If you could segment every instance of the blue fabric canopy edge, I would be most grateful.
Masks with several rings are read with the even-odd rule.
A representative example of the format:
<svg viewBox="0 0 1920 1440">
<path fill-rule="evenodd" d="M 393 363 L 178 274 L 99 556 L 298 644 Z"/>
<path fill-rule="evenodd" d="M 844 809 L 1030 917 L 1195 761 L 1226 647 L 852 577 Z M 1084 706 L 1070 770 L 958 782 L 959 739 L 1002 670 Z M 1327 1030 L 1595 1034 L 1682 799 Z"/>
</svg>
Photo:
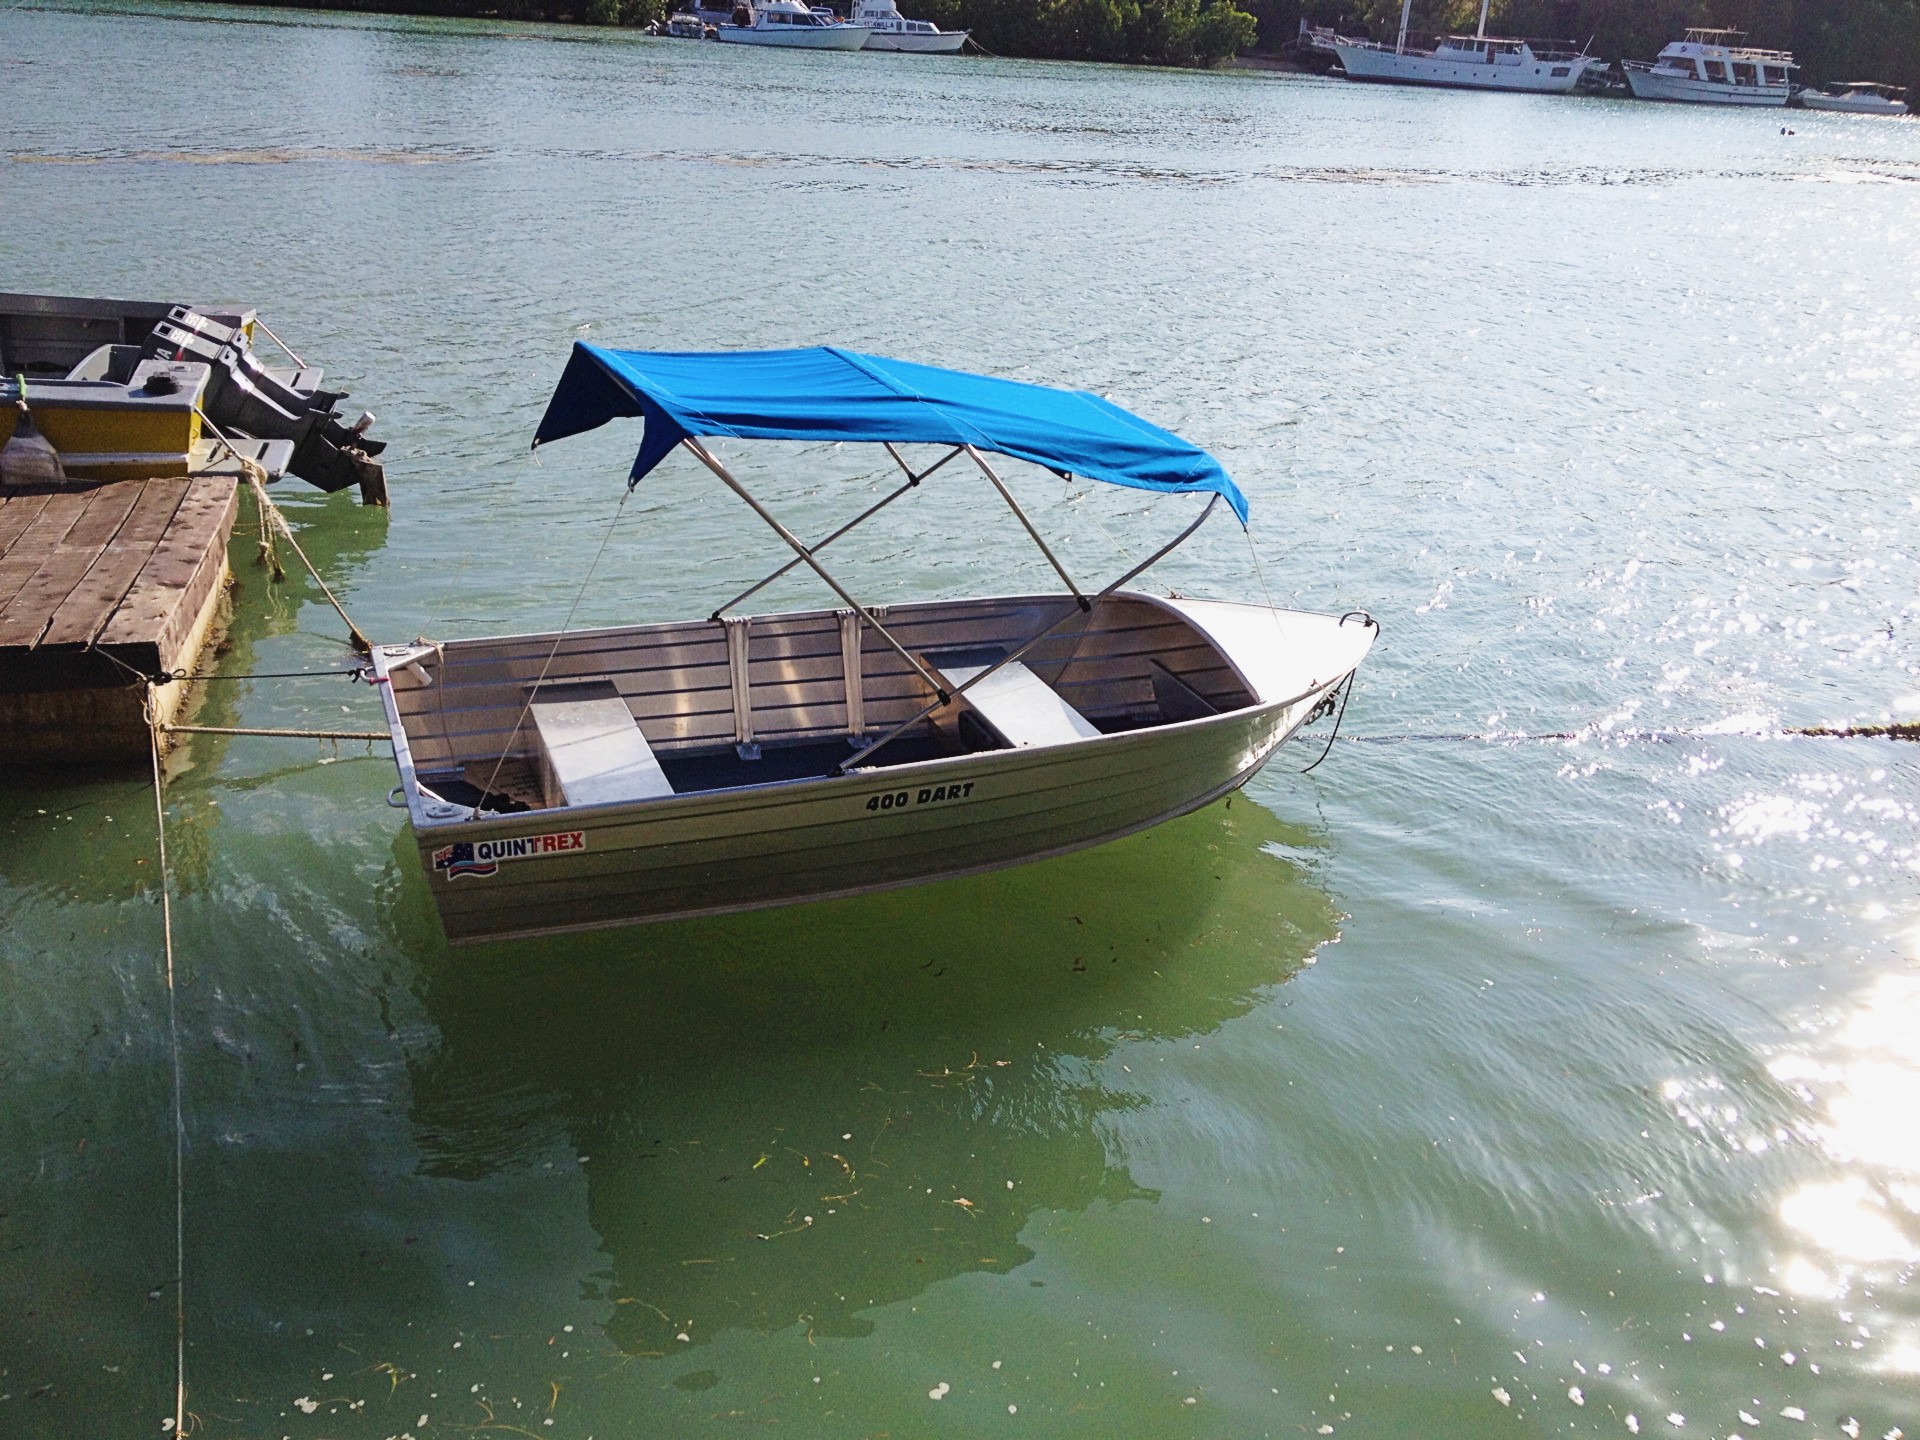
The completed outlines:
<svg viewBox="0 0 1920 1440">
<path fill-rule="evenodd" d="M 829 347 L 743 352 L 656 352 L 615 350 L 577 341 L 536 433 L 534 447 L 626 417 L 642 417 L 646 427 L 629 479 L 635 485 L 685 438 L 713 436 L 821 441 L 965 444 L 1070 474 L 1133 488 L 1170 493 L 1212 492 L 1227 500 L 1244 527 L 1249 514 L 1245 497 L 1217 460 L 1206 451 L 1096 395 L 944 369 Z"/>
</svg>

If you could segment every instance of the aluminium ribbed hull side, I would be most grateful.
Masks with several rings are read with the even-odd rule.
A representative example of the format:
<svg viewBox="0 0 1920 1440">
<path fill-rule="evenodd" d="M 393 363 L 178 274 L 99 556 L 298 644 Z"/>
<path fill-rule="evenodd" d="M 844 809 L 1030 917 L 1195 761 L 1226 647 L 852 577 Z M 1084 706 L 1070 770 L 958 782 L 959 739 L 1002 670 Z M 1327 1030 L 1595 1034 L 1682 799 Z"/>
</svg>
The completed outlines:
<svg viewBox="0 0 1920 1440">
<path fill-rule="evenodd" d="M 1055 747 L 991 752 L 828 779 L 694 795 L 630 806 L 536 812 L 416 831 L 424 868 L 449 940 L 466 943 L 720 913 L 851 894 L 983 871 L 1098 844 L 1189 811 L 1244 782 L 1306 717 L 1322 691 L 1291 704 L 1258 707 L 1207 719 Z M 575 832 L 583 842 L 560 853 L 499 863 L 490 875 L 450 875 L 434 858 L 450 844 Z"/>
</svg>

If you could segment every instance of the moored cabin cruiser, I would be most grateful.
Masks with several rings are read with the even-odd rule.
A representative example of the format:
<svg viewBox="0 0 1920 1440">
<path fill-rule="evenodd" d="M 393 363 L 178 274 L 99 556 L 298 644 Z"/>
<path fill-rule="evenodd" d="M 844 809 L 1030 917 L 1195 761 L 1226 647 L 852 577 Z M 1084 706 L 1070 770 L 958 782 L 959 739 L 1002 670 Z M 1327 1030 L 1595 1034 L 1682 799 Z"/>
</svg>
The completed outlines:
<svg viewBox="0 0 1920 1440">
<path fill-rule="evenodd" d="M 806 49 L 857 50 L 863 47 L 870 31 L 864 25 L 837 23 L 816 14 L 799 0 L 758 0 L 754 3 L 741 2 L 732 11 L 728 22 L 716 26 L 716 37 L 723 42 Z"/>
<path fill-rule="evenodd" d="M 855 23 L 866 25 L 870 32 L 865 44 L 865 49 L 919 53 L 957 53 L 967 41 L 970 30 L 944 31 L 931 22 L 903 18 L 892 0 L 857 0 L 852 18 Z"/>
<path fill-rule="evenodd" d="M 1488 0 L 1483 0 L 1476 34 L 1440 36 L 1431 52 L 1406 47 L 1411 0 L 1404 0 L 1398 37 L 1394 45 L 1336 35 L 1330 32 L 1310 32 L 1314 45 L 1334 51 L 1349 79 L 1373 82 L 1555 94 L 1571 93 L 1587 70 L 1604 62 L 1566 44 L 1485 35 Z"/>
<path fill-rule="evenodd" d="M 1797 67 L 1790 52 L 1746 47 L 1744 32 L 1720 29 L 1688 28 L 1683 39 L 1666 45 L 1655 62 L 1622 60 L 1622 68 L 1629 86 L 1636 98 L 1677 102 L 1784 107 L 1791 89 L 1791 74 Z"/>
<path fill-rule="evenodd" d="M 1823 90 L 1804 89 L 1796 92 L 1791 103 L 1813 110 L 1846 113 L 1881 115 L 1905 115 L 1909 113 L 1905 88 L 1871 81 L 1860 81 L 1827 85 Z"/>
</svg>

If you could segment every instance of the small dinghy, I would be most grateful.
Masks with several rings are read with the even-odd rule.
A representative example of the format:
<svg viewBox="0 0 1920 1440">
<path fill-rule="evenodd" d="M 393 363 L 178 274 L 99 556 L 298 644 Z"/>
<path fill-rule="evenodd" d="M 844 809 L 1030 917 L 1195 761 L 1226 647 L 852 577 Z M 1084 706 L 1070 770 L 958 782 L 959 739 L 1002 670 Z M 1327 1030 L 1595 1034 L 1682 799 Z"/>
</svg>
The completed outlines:
<svg viewBox="0 0 1920 1440">
<path fill-rule="evenodd" d="M 709 354 L 625 352 L 578 343 L 537 432 L 535 446 L 633 416 L 645 421 L 629 487 L 682 447 L 778 534 L 795 558 L 703 620 L 582 631 L 375 647 L 371 664 L 386 707 L 405 805 L 447 937 L 461 944 L 790 904 L 969 874 L 1096 845 L 1192 811 L 1244 784 L 1292 734 L 1332 703 L 1378 635 L 1364 613 L 1337 617 L 1220 601 L 1160 597 L 1122 589 L 1196 530 L 1223 499 L 1244 523 L 1247 503 L 1219 463 L 1198 447 L 1098 397 L 829 349 Z M 965 465 L 1004 500 L 1063 580 L 1061 592 L 864 606 L 822 564 L 822 551 L 890 504 L 929 481 L 957 483 Z M 1073 583 L 986 457 L 992 453 L 1114 485 L 1209 497 L 1201 515 L 1142 563 L 1094 594 Z M 715 436 L 882 445 L 903 472 L 899 486 L 817 544 L 795 537 L 702 441 Z M 839 600 L 832 608 L 757 616 L 733 612 L 767 584 L 805 565 Z M 940 446 L 915 470 L 898 446 Z"/>
</svg>

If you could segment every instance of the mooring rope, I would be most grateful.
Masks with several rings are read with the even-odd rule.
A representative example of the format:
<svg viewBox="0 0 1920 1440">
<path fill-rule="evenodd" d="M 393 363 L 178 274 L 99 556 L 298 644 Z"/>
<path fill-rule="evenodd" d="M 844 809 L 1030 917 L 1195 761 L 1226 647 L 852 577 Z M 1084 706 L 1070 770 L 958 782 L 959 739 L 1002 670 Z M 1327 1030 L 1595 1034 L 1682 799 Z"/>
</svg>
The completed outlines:
<svg viewBox="0 0 1920 1440">
<path fill-rule="evenodd" d="M 1459 743 L 1511 744 L 1595 739 L 1663 742 L 1686 739 L 1748 739 L 1765 740 L 1786 738 L 1879 739 L 1920 742 L 1920 721 L 1839 726 L 1801 726 L 1764 730 L 1721 730 L 1702 728 L 1682 728 L 1604 731 L 1596 729 L 1532 733 L 1499 733 L 1440 732 L 1345 736 L 1348 744 Z"/>
<path fill-rule="evenodd" d="M 240 451 L 203 411 L 198 411 L 204 424 L 240 466 L 257 504 L 262 533 L 260 558 L 272 571 L 276 578 L 285 578 L 273 548 L 269 525 L 290 545 L 328 602 L 346 625 L 352 645 L 363 654 L 371 654 L 372 644 L 351 618 L 299 544 L 288 522 L 266 493 L 267 474 L 263 466 Z"/>
<path fill-rule="evenodd" d="M 606 530 L 535 682 L 527 691 L 526 698 L 486 785 L 481 791 L 482 800 L 475 801 L 469 818 L 477 818 L 485 797 L 493 793 L 493 787 L 524 725 L 533 703 L 567 632 L 619 521 L 632 490 L 630 485 L 621 494 L 615 513 Z"/>
<path fill-rule="evenodd" d="M 176 1389 L 174 1414 L 169 1429 L 176 1438 L 187 1435 L 184 1281 L 185 1267 L 184 1218 L 184 1169 L 185 1139 L 183 1105 L 183 1074 L 177 1010 L 175 963 L 170 906 L 170 875 L 167 855 L 162 763 L 156 700 L 150 683 L 146 699 L 156 823 L 157 851 L 172 1077 L 172 1108 L 174 1139 L 174 1201 L 176 1272 L 174 1277 L 176 1338 Z"/>
<path fill-rule="evenodd" d="M 390 741 L 392 737 L 389 731 L 361 731 L 278 728 L 223 727 L 164 723 L 155 728 L 166 734 L 192 734 L 238 736 L 255 736 L 344 740 Z"/>
</svg>

